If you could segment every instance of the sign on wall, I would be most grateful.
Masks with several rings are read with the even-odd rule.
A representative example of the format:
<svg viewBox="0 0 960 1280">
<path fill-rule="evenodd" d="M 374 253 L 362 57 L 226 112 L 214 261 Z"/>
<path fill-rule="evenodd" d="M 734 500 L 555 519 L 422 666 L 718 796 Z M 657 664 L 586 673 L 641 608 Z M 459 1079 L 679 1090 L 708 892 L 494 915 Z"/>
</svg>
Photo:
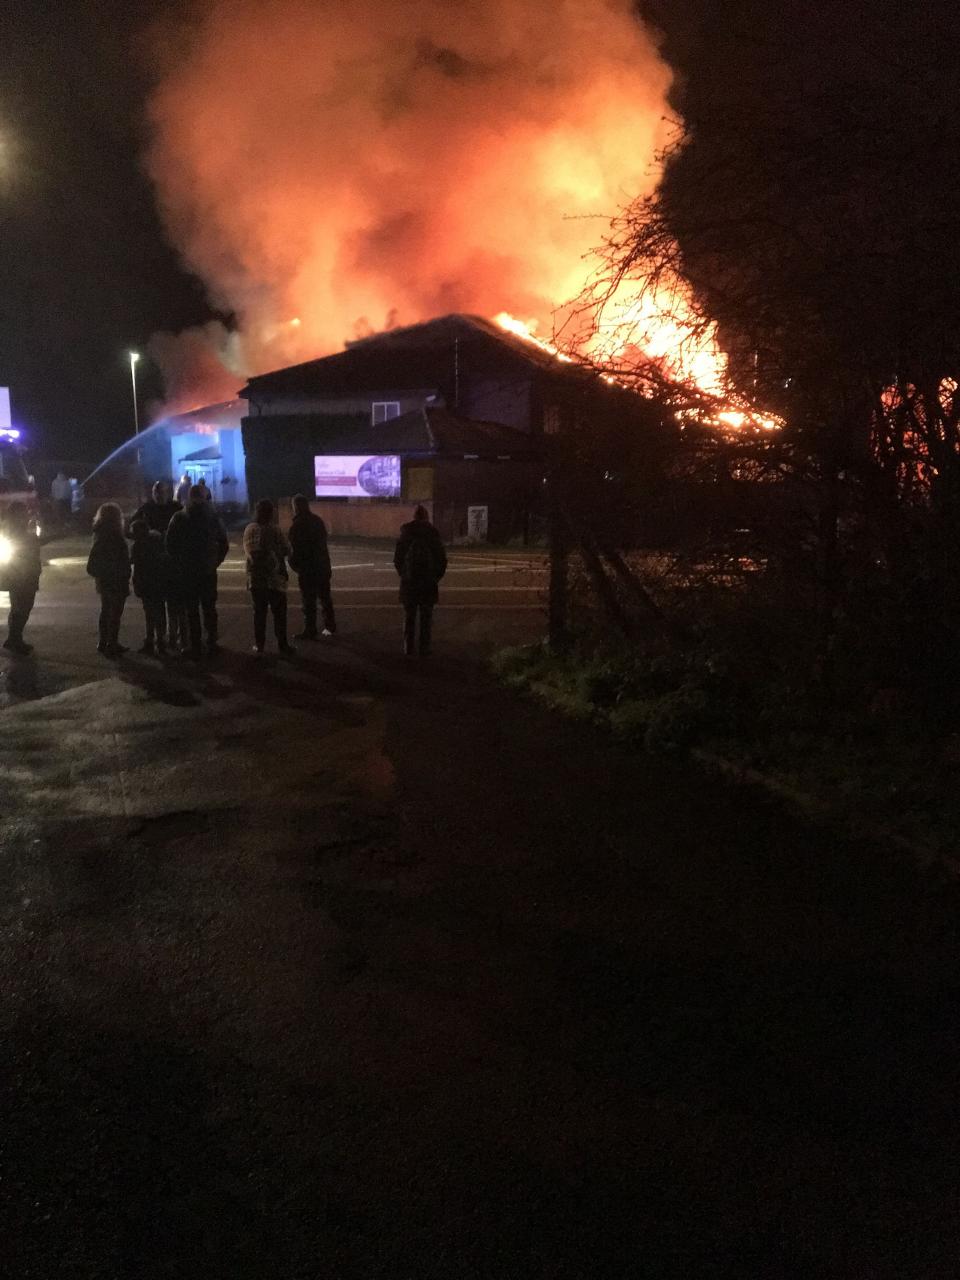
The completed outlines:
<svg viewBox="0 0 960 1280">
<path fill-rule="evenodd" d="M 315 459 L 315 497 L 401 497 L 401 460 L 399 455 L 317 455 Z"/>
<path fill-rule="evenodd" d="M 477 540 L 486 540 L 488 532 L 488 505 L 467 506 L 467 529 L 468 537 Z"/>
</svg>

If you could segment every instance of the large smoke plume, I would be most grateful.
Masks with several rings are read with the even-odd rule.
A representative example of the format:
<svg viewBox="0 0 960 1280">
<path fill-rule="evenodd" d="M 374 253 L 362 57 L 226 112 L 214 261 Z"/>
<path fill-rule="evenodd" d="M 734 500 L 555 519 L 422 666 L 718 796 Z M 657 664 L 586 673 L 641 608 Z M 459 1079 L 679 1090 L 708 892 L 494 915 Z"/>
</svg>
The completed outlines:
<svg viewBox="0 0 960 1280">
<path fill-rule="evenodd" d="M 149 106 L 154 132 L 149 161 L 166 224 L 187 265 L 206 282 L 213 303 L 238 317 L 241 350 L 229 362 L 235 372 L 252 372 L 328 352 L 362 333 L 459 309 L 491 316 L 504 309 L 549 329 L 553 309 L 579 292 L 588 269 L 583 258 L 604 233 L 603 218 L 656 182 L 654 155 L 663 139 L 668 72 L 628 0 L 208 0 L 191 25 L 165 37 L 163 74 Z"/>
</svg>

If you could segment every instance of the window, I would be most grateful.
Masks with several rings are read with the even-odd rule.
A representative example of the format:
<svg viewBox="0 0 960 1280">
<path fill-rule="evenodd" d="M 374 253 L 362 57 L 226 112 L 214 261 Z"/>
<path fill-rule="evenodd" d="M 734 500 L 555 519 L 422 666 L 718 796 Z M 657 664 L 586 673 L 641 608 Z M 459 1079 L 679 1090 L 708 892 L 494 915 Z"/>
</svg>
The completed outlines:
<svg viewBox="0 0 960 1280">
<path fill-rule="evenodd" d="M 543 411 L 543 430 L 544 434 L 548 435 L 559 434 L 561 427 L 561 415 L 559 406 L 554 404 L 544 406 Z"/>
<path fill-rule="evenodd" d="M 375 426 L 381 424 L 386 421 L 400 416 L 400 406 L 399 402 L 372 402 L 372 424 Z"/>
</svg>

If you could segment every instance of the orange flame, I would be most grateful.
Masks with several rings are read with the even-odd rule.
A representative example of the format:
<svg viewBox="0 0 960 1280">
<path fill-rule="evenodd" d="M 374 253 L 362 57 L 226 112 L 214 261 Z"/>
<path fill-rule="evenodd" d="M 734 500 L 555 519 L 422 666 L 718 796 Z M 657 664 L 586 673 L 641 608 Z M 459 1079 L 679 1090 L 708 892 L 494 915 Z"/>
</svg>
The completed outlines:
<svg viewBox="0 0 960 1280">
<path fill-rule="evenodd" d="M 728 360 L 717 344 L 715 326 L 707 326 L 705 339 L 697 339 L 692 323 L 685 325 L 676 316 L 677 306 L 672 306 L 669 313 L 658 310 L 653 302 L 642 300 L 624 309 L 619 326 L 608 323 L 583 354 L 593 361 L 617 363 L 631 346 L 640 348 L 645 357 L 659 364 L 667 375 L 712 399 L 729 402 L 730 393 L 725 379 Z M 718 426 L 738 432 L 745 428 L 766 431 L 778 430 L 784 425 L 781 419 L 746 408 L 727 407 L 698 415 Z M 504 311 L 493 318 L 501 328 L 533 344 L 563 362 L 574 362 L 574 357 L 536 335 L 536 320 L 524 322 Z M 620 380 L 613 374 L 600 374 L 606 382 L 615 383 Z"/>
</svg>

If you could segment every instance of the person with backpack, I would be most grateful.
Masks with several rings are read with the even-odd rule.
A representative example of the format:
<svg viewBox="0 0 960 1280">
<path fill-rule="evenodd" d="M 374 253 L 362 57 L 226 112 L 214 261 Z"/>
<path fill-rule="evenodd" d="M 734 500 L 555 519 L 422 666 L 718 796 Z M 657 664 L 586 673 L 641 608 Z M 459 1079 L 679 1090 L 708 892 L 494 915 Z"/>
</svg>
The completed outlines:
<svg viewBox="0 0 960 1280">
<path fill-rule="evenodd" d="M 195 484 L 191 489 L 187 507 L 172 516 L 166 535 L 166 549 L 170 560 L 174 600 L 186 613 L 189 630 L 190 656 L 197 661 L 202 652 L 202 630 L 206 633 L 207 653 L 212 656 L 219 652 L 217 609 L 217 570 L 229 552 L 229 542 L 224 526 L 205 498 L 203 489 Z"/>
<path fill-rule="evenodd" d="M 87 564 L 87 573 L 95 579 L 97 591 L 101 599 L 98 651 L 111 659 L 119 658 L 127 649 L 119 643 L 119 628 L 129 589 L 131 570 L 129 553 L 123 533 L 123 514 L 117 503 L 108 502 L 100 505 L 93 522 L 93 542 Z"/>
<path fill-rule="evenodd" d="M 145 621 L 145 640 L 139 651 L 142 654 L 163 656 L 166 651 L 166 601 L 169 564 L 161 534 L 149 526 L 145 519 L 133 519 L 130 528 L 133 543 L 131 553 L 134 593 L 142 602 Z"/>
<path fill-rule="evenodd" d="M 246 557 L 247 584 L 254 604 L 254 652 L 259 658 L 264 652 L 266 633 L 267 608 L 272 612 L 275 636 L 280 654 L 292 657 L 296 651 L 287 640 L 287 589 L 288 577 L 286 559 L 290 554 L 290 544 L 274 521 L 275 504 L 267 498 L 257 502 L 254 521 L 246 527 L 243 537 L 243 547 Z"/>
<path fill-rule="evenodd" d="M 431 649 L 432 611 L 438 600 L 438 584 L 446 572 L 447 564 L 446 553 L 438 531 L 430 522 L 426 509 L 421 505 L 415 509 L 413 521 L 403 524 L 394 555 L 394 564 L 400 579 L 400 600 L 404 610 L 403 642 L 405 655 L 410 656 L 415 652 L 418 614 L 419 618 L 419 653 L 421 657 L 429 656 Z"/>
<path fill-rule="evenodd" d="M 11 502 L 5 511 L 2 527 L 2 548 L 0 552 L 0 589 L 9 592 L 8 635 L 2 646 L 5 650 L 19 656 L 28 656 L 34 647 L 23 640 L 23 632 L 33 607 L 38 589 L 42 568 L 37 536 L 31 525 L 27 506 L 20 502 Z"/>
<path fill-rule="evenodd" d="M 295 639 L 318 640 L 317 619 L 318 598 L 322 611 L 324 637 L 336 634 L 336 623 L 331 594 L 332 569 L 327 540 L 327 531 L 324 520 L 310 511 L 309 502 L 306 496 L 299 494 L 292 499 L 294 513 L 289 532 L 291 552 L 289 559 L 290 567 L 297 573 L 304 618 L 304 629 Z"/>
</svg>

